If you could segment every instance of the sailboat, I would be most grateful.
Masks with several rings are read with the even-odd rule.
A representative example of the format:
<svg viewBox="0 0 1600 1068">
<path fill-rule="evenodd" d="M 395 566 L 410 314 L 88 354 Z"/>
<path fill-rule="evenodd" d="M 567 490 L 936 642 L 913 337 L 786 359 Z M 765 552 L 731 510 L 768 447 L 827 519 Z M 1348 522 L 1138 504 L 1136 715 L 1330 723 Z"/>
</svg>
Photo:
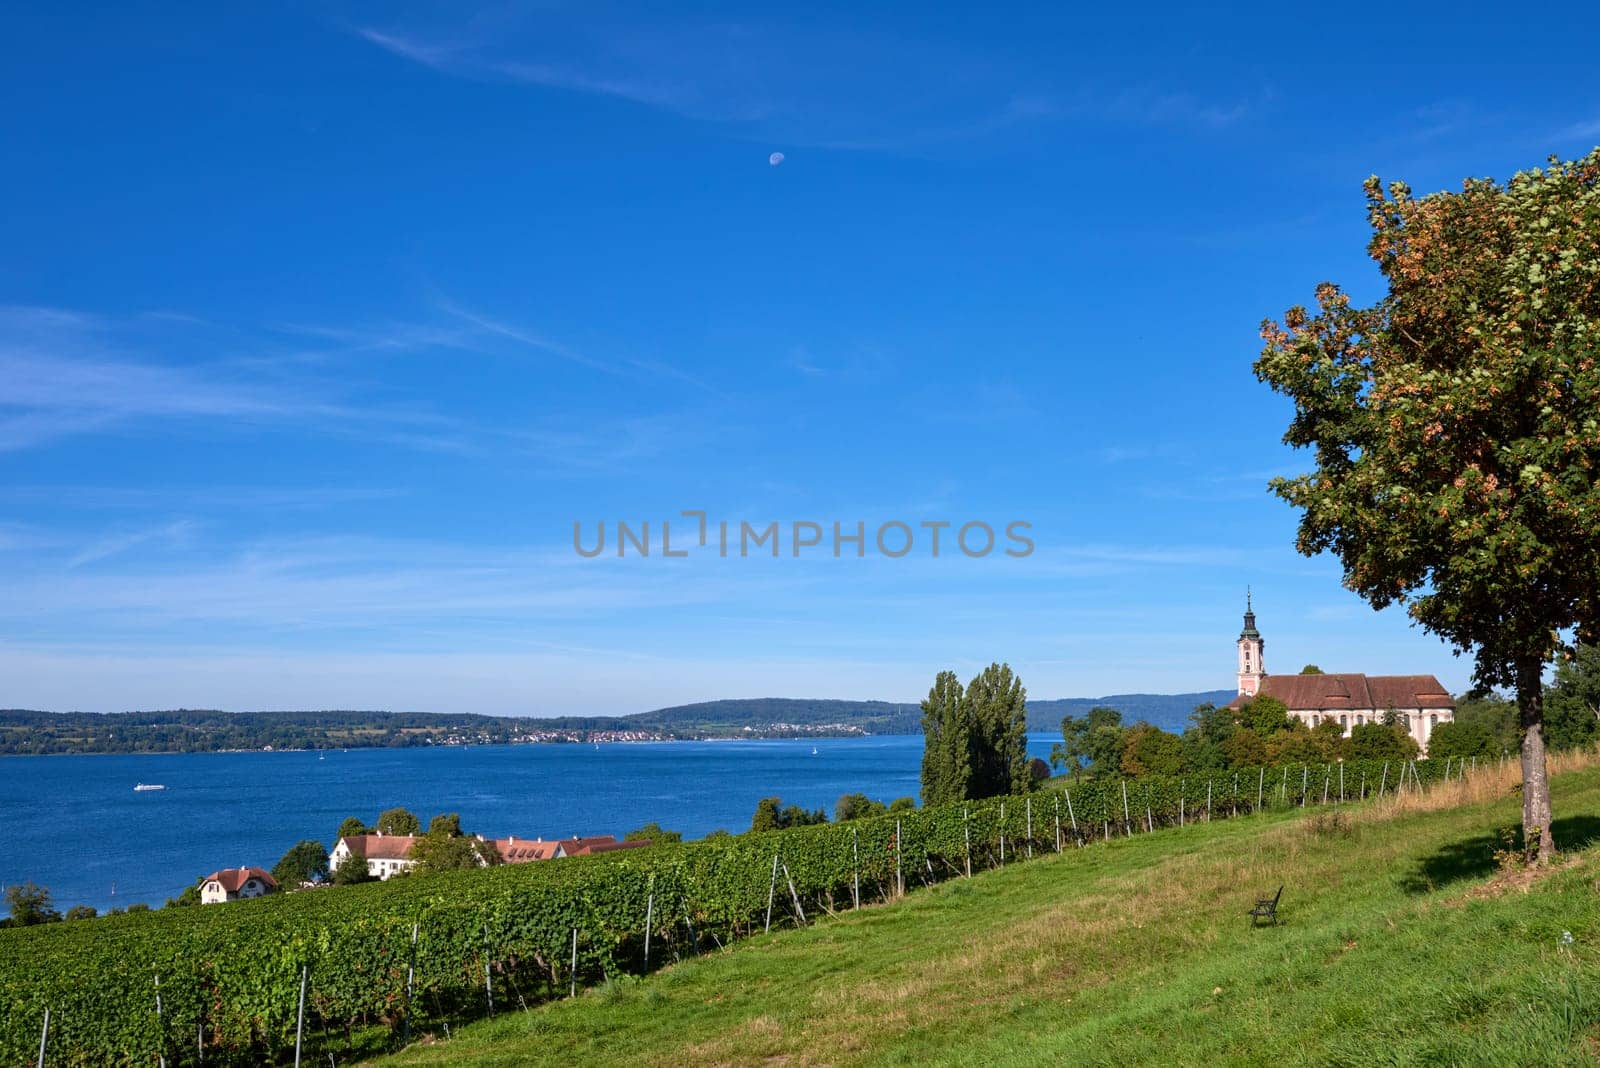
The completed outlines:
<svg viewBox="0 0 1600 1068">
<path fill-rule="evenodd" d="M 818 755 L 818 750 L 814 745 L 810 753 L 814 756 Z"/>
</svg>

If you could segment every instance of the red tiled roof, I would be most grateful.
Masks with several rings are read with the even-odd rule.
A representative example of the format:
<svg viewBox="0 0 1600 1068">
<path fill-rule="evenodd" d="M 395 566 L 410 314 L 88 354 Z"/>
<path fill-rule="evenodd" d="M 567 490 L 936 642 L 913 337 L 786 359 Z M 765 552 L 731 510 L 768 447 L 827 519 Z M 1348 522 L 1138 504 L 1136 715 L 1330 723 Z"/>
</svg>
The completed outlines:
<svg viewBox="0 0 1600 1068">
<path fill-rule="evenodd" d="M 563 850 L 567 856 L 589 855 L 606 852 L 650 846 L 650 841 L 618 841 L 613 835 L 578 837 L 562 841 Z"/>
<path fill-rule="evenodd" d="M 1449 709 L 1455 706 L 1454 699 L 1437 679 L 1432 675 L 1369 676 L 1359 673 L 1300 675 L 1268 675 L 1262 679 L 1258 696 L 1269 696 L 1280 700 L 1292 711 L 1335 711 L 1347 709 L 1382 711 L 1389 709 Z M 1237 708 L 1249 698 L 1241 694 L 1226 707 Z"/>
<path fill-rule="evenodd" d="M 537 840 L 518 839 L 512 837 L 503 839 L 496 839 L 493 843 L 505 863 L 518 863 L 554 859 L 563 852 L 562 843 Z"/>
<path fill-rule="evenodd" d="M 403 835 L 373 835 L 347 836 L 341 839 L 352 853 L 366 860 L 404 860 L 410 858 L 410 849 L 417 839 L 413 836 Z"/>
<path fill-rule="evenodd" d="M 614 841 L 596 843 L 582 848 L 579 855 L 589 855 L 607 852 L 649 847 L 652 843 L 648 840 Z"/>
<path fill-rule="evenodd" d="M 205 881 L 209 882 L 213 881 L 218 882 L 226 893 L 238 893 L 251 878 L 261 881 L 267 889 L 275 889 L 278 884 L 270 873 L 258 867 L 247 867 L 234 869 L 224 869 L 207 876 Z"/>
</svg>

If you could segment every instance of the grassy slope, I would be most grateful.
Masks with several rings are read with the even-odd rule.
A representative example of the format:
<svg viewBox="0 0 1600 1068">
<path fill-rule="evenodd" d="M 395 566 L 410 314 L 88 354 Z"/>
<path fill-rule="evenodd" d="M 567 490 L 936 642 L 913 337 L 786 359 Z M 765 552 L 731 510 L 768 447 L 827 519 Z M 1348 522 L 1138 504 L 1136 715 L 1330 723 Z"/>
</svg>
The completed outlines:
<svg viewBox="0 0 1600 1068">
<path fill-rule="evenodd" d="M 568 1001 L 469 1027 L 448 1042 L 411 1048 L 396 1064 L 708 1064 L 756 1062 L 894 1064 L 1541 1064 L 1594 1063 L 1600 1010 L 1600 851 L 1568 854 L 1567 867 L 1524 890 L 1494 871 L 1495 830 L 1518 820 L 1516 802 L 1508 799 L 1432 811 L 1348 811 L 1340 828 L 1314 816 L 1268 816 L 1167 831 L 1044 859 L 913 893 L 902 902 L 831 919 L 674 966 L 643 981 L 626 979 Z M 1568 849 L 1599 837 L 1600 771 L 1590 768 L 1557 776 L 1558 839 Z M 1243 915 L 1254 893 L 1284 883 L 1283 926 L 1252 931 Z M 1475 792 L 1504 796 L 1505 781 Z"/>
</svg>

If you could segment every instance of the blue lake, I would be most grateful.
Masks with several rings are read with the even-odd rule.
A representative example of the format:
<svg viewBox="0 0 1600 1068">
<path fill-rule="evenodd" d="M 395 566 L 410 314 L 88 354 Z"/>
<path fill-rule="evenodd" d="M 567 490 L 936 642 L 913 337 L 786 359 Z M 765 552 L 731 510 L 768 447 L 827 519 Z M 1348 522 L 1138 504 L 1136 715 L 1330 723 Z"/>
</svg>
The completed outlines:
<svg viewBox="0 0 1600 1068">
<path fill-rule="evenodd" d="M 353 815 L 372 822 L 381 810 L 399 804 L 426 820 L 441 812 L 458 812 L 465 830 L 490 836 L 545 837 L 622 833 L 652 820 L 694 838 L 718 829 L 747 830 L 757 800 L 773 794 L 805 807 L 831 810 L 840 794 L 859 791 L 884 801 L 918 792 L 922 740 L 919 735 L 815 740 L 499 746 L 310 752 L 22 757 L 0 758 L 0 885 L 31 880 L 50 889 L 58 908 L 85 903 L 100 909 L 142 902 L 158 906 L 209 871 L 248 864 L 270 867 L 294 842 L 311 837 L 330 845 L 340 821 Z M 1057 736 L 1030 735 L 1029 753 L 1044 757 Z M 135 793 L 138 782 L 165 784 L 165 791 Z"/>
</svg>

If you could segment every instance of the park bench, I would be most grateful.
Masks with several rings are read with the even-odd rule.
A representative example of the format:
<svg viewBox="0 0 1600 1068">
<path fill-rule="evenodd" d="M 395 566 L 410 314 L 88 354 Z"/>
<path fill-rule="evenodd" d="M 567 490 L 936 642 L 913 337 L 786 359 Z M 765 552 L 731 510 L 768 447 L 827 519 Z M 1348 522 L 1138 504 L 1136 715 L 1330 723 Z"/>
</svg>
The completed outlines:
<svg viewBox="0 0 1600 1068">
<path fill-rule="evenodd" d="M 1270 920 L 1273 925 L 1277 924 L 1277 910 L 1283 888 L 1281 884 L 1276 893 L 1270 898 L 1258 899 L 1255 905 L 1249 912 L 1253 926 L 1259 925 L 1262 920 Z"/>
</svg>

